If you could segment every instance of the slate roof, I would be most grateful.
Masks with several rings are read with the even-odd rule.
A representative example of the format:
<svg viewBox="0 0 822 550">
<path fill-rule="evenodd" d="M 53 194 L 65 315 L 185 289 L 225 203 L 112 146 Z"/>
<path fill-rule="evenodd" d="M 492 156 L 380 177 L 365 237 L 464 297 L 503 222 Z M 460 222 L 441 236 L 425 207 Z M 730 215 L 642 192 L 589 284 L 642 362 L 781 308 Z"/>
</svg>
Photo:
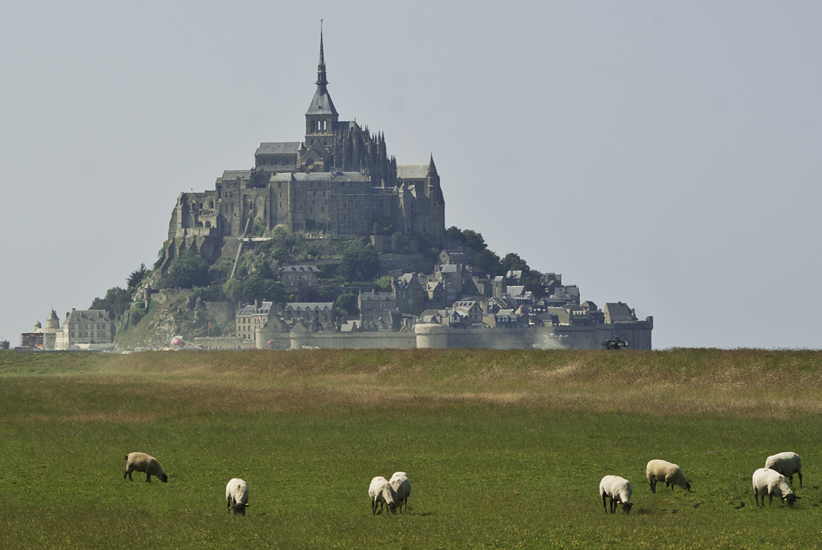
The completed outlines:
<svg viewBox="0 0 822 550">
<path fill-rule="evenodd" d="M 429 165 L 428 163 L 424 164 L 397 164 L 397 179 L 424 179 L 428 177 Z"/>
<path fill-rule="evenodd" d="M 272 142 L 270 143 L 261 143 L 260 146 L 255 153 L 255 155 L 264 154 L 295 154 L 299 151 L 300 142 Z"/>
<path fill-rule="evenodd" d="M 308 272 L 319 273 L 320 269 L 316 266 L 312 265 L 300 265 L 298 266 L 287 266 L 283 268 L 283 272 Z"/>
<path fill-rule="evenodd" d="M 329 310 L 333 308 L 333 302 L 296 302 L 292 303 L 286 303 L 286 309 L 290 308 L 294 310 L 300 311 L 307 310 L 320 310 L 329 309 Z"/>
<path fill-rule="evenodd" d="M 258 308 L 255 304 L 246 304 L 237 310 L 236 317 L 268 316 L 273 305 L 273 302 L 269 301 L 261 301 Z"/>
</svg>

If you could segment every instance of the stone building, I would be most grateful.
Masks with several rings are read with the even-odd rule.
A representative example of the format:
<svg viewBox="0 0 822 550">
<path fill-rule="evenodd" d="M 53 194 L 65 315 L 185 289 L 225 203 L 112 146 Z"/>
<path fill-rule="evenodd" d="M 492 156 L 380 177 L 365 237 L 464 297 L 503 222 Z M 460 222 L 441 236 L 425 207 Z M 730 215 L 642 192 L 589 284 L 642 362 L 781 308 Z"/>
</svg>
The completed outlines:
<svg viewBox="0 0 822 550">
<path fill-rule="evenodd" d="M 281 279 L 286 290 L 291 291 L 306 286 L 314 285 L 320 272 L 319 267 L 312 265 L 301 265 L 297 266 L 287 266 L 282 269 L 282 274 Z"/>
<path fill-rule="evenodd" d="M 383 133 L 372 133 L 355 121 L 341 120 L 329 93 L 321 31 L 316 90 L 305 115 L 305 136 L 299 141 L 262 143 L 255 153 L 255 166 L 248 170 L 227 170 L 216 180 L 215 189 L 202 192 L 181 193 L 171 216 L 165 259 L 161 267 L 164 272 L 172 258 L 187 250 L 193 249 L 214 260 L 223 255 L 235 255 L 238 237 L 269 235 L 278 227 L 294 233 L 333 237 L 350 237 L 368 235 L 377 221 L 384 225 L 387 219 L 403 235 L 427 234 L 439 240 L 445 235 L 445 206 L 438 173 L 432 156 L 427 163 L 401 165 L 388 152 Z"/>
<path fill-rule="evenodd" d="M 255 303 L 243 305 L 237 310 L 235 315 L 236 329 L 236 337 L 240 339 L 245 344 L 251 344 L 255 343 L 255 335 L 258 328 L 265 327 L 268 323 L 271 316 L 277 316 L 276 309 L 272 301 L 255 301 Z"/>
</svg>

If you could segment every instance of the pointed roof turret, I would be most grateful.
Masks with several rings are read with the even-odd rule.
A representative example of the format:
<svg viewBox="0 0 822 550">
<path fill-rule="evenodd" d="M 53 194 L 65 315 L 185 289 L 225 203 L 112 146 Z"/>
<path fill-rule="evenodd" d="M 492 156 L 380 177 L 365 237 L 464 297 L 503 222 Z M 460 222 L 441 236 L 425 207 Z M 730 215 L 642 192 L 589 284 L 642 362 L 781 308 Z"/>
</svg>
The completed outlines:
<svg viewBox="0 0 822 550">
<path fill-rule="evenodd" d="M 325 114 L 336 115 L 338 114 L 327 90 L 327 82 L 326 67 L 324 57 L 322 26 L 322 19 L 321 21 L 320 52 L 317 72 L 318 76 L 316 81 L 317 89 L 308 110 L 306 114 L 310 115 Z"/>
</svg>

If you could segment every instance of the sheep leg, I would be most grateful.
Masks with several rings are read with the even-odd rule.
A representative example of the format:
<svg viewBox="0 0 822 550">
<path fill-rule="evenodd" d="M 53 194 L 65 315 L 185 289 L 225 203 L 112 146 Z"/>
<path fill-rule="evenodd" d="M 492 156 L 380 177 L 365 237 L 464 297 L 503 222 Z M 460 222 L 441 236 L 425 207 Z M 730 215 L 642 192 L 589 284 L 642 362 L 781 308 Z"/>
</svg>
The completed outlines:
<svg viewBox="0 0 822 550">
<path fill-rule="evenodd" d="M 801 472 L 797 472 L 799 478 L 800 486 L 801 488 L 802 486 L 802 474 Z"/>
<path fill-rule="evenodd" d="M 131 481 L 133 481 L 132 477 L 131 476 L 131 472 L 128 470 L 127 469 L 124 473 L 123 477 L 124 481 L 127 475 L 129 479 Z"/>
<path fill-rule="evenodd" d="M 656 479 L 652 477 L 649 481 L 650 486 L 652 493 L 655 493 Z"/>
<path fill-rule="evenodd" d="M 608 508 L 606 504 L 606 494 L 604 493 L 602 493 L 602 500 L 604 511 L 606 511 L 607 514 L 608 512 Z"/>
<path fill-rule="evenodd" d="M 146 482 L 149 482 L 150 483 L 151 474 L 148 474 L 147 472 Z"/>
</svg>

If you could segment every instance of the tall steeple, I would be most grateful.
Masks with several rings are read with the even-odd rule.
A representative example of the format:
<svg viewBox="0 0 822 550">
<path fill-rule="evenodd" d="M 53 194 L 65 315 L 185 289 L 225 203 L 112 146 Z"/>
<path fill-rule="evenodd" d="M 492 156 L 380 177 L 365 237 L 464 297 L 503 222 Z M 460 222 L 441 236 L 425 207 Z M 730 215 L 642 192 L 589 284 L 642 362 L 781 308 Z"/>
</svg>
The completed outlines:
<svg viewBox="0 0 822 550">
<path fill-rule="evenodd" d="M 323 38 L 322 27 L 322 18 L 321 20 L 320 50 L 318 66 L 318 76 L 316 84 L 323 93 L 327 93 L 326 87 L 328 83 L 326 75 L 326 68 L 324 58 Z"/>
<path fill-rule="evenodd" d="M 313 98 L 306 114 L 306 146 L 310 147 L 317 139 L 322 138 L 325 145 L 329 145 L 329 138 L 333 135 L 338 119 L 338 115 L 327 89 L 326 64 L 325 66 L 322 26 L 322 18 L 321 21 L 320 49 L 316 83 L 317 87 Z"/>
</svg>

